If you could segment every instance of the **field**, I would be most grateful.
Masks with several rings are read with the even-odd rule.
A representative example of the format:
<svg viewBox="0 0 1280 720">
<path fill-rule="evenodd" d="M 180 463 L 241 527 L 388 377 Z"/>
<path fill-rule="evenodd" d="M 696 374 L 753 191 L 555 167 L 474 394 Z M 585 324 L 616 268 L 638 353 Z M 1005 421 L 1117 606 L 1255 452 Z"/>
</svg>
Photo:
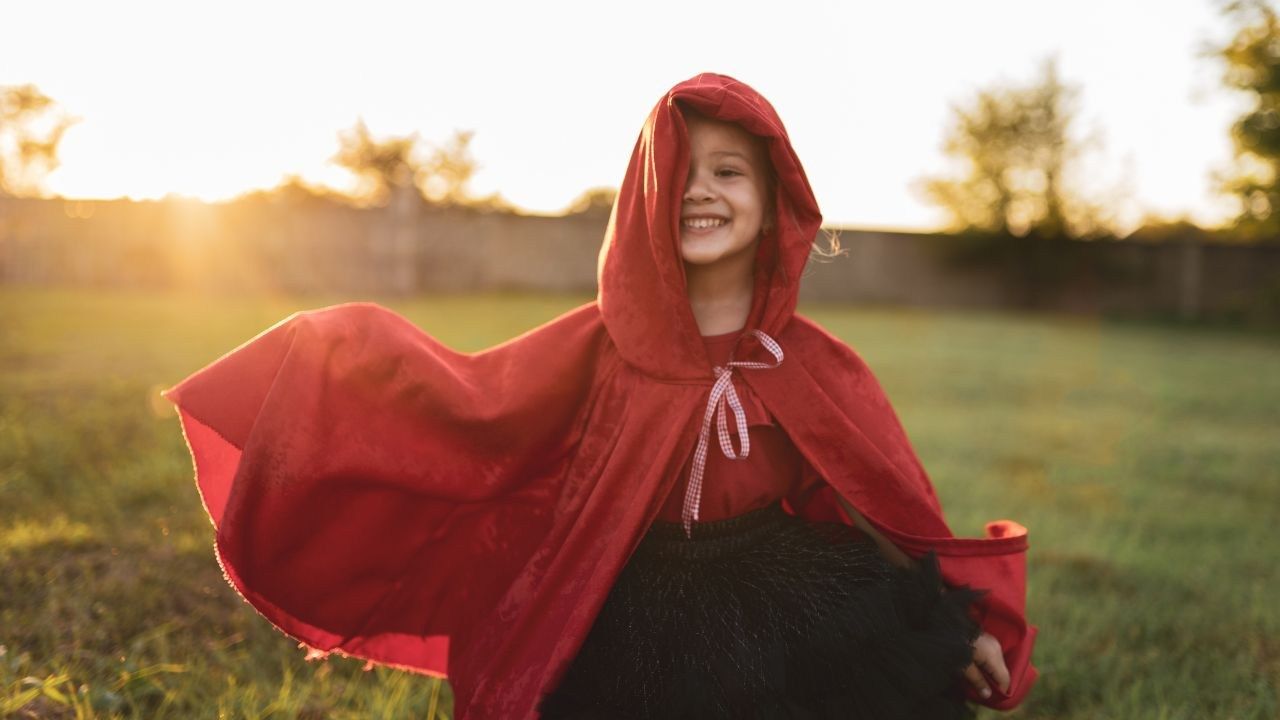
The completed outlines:
<svg viewBox="0 0 1280 720">
<path fill-rule="evenodd" d="M 861 352 L 884 383 L 937 486 L 956 532 L 974 534 L 987 519 L 1013 517 L 1031 528 L 1029 614 L 1041 633 L 1035 656 L 1042 680 L 1014 718 L 1280 718 L 1280 337 L 1212 329 L 1042 316 L 811 307 L 803 309 Z M 340 298 L 242 298 L 217 301 L 183 295 L 0 288 L 0 717 L 447 718 L 451 707 L 447 683 L 336 658 L 314 663 L 251 610 L 223 580 L 212 554 L 212 530 L 192 483 L 192 469 L 175 414 L 157 393 L 291 312 L 337 302 Z M 459 350 L 477 350 L 526 330 L 585 300 L 580 298 L 482 297 L 383 301 Z"/>
</svg>

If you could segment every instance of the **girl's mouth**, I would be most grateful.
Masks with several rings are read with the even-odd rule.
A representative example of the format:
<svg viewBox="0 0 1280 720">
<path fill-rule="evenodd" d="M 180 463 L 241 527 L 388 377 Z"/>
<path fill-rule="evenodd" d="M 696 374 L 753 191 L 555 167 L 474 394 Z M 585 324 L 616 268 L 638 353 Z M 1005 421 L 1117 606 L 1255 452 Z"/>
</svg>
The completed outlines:
<svg viewBox="0 0 1280 720">
<path fill-rule="evenodd" d="M 725 219 L 695 218 L 682 221 L 682 229 L 696 233 L 708 233 L 725 226 L 730 222 Z"/>
</svg>

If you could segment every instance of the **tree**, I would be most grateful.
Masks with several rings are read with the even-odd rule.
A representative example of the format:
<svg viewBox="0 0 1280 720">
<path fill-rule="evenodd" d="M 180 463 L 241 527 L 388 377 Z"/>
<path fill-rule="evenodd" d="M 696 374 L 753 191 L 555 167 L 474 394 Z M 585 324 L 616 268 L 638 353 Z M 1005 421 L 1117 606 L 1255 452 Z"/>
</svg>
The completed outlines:
<svg viewBox="0 0 1280 720">
<path fill-rule="evenodd" d="M 415 156 L 419 140 L 416 134 L 382 139 L 374 138 L 363 121 L 359 119 L 354 127 L 339 135 L 339 150 L 331 160 L 356 176 L 358 183 L 357 195 L 362 199 L 378 204 L 385 204 L 396 189 L 412 185 L 419 166 Z"/>
<path fill-rule="evenodd" d="M 46 177 L 59 166 L 58 149 L 66 130 L 79 120 L 57 111 L 57 103 L 32 84 L 16 86 L 0 86 L 0 194 L 23 195 L 39 195 L 43 193 L 43 184 Z"/>
<path fill-rule="evenodd" d="M 1071 180 L 1081 159 L 1095 142 L 1075 139 L 1072 132 L 1077 118 L 1079 88 L 1062 83 L 1055 59 L 1044 61 L 1039 79 L 1024 87 L 997 87 L 981 90 L 968 105 L 952 105 L 954 116 L 943 147 L 963 168 L 961 177 L 925 177 L 917 189 L 950 215 L 952 230 L 964 230 L 999 235 L 1061 237 L 1095 236 L 1106 233 L 1111 219 L 1100 203 L 1091 202 L 1072 188 Z"/>
<path fill-rule="evenodd" d="M 474 131 L 457 131 L 449 141 L 439 146 L 424 146 L 415 132 L 405 136 L 392 136 L 382 139 L 374 138 L 361 118 L 353 128 L 339 135 L 340 148 L 331 161 L 352 172 L 359 182 L 358 196 L 376 204 L 384 204 L 397 189 L 411 187 L 426 201 L 446 205 L 472 205 L 489 207 L 502 204 L 495 194 L 484 198 L 473 197 L 467 187 L 478 166 L 468 150 Z"/>
<path fill-rule="evenodd" d="M 425 197 L 434 202 L 449 205 L 469 205 L 474 199 L 468 188 L 469 182 L 479 167 L 470 152 L 469 146 L 475 131 L 455 131 L 454 135 L 443 145 L 431 148 L 428 156 L 418 171 L 416 180 Z M 491 195 L 484 204 L 498 201 Z"/>
<path fill-rule="evenodd" d="M 1246 0 L 1223 3 L 1223 12 L 1240 25 L 1228 44 L 1211 52 L 1225 65 L 1223 79 L 1226 85 L 1251 96 L 1252 107 L 1232 125 L 1231 133 L 1236 157 L 1235 167 L 1219 178 L 1223 190 L 1239 199 L 1240 209 L 1231 229 L 1245 239 L 1280 239 L 1280 21 L 1275 10 L 1262 0 Z"/>
<path fill-rule="evenodd" d="M 270 188 L 249 190 L 237 196 L 236 201 L 270 202 L 287 205 L 302 205 L 327 203 L 342 204 L 351 204 L 352 197 L 321 185 L 311 183 L 299 175 L 290 173 L 284 175 L 276 185 Z"/>
<path fill-rule="evenodd" d="M 612 187 L 594 187 L 586 190 L 573 200 L 566 209 L 567 214 L 578 214 L 595 211 L 601 211 L 607 213 L 611 210 L 617 195 L 617 189 Z"/>
</svg>

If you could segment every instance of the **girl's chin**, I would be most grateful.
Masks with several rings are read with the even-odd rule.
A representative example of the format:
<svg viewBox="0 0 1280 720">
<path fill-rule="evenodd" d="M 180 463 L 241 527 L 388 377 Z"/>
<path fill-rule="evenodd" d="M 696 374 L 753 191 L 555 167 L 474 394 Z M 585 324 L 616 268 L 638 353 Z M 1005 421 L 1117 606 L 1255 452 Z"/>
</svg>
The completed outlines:
<svg viewBox="0 0 1280 720">
<path fill-rule="evenodd" d="M 708 266 L 731 258 L 752 248 L 750 243 L 736 248 L 725 242 L 700 242 L 696 239 L 683 239 L 681 245 L 681 254 L 684 262 L 691 265 Z"/>
</svg>

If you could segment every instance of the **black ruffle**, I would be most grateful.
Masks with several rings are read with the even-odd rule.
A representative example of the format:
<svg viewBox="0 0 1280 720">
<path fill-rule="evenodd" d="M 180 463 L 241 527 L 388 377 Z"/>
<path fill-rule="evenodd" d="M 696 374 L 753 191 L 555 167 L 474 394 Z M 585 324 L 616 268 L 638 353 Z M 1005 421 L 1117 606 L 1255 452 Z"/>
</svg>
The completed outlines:
<svg viewBox="0 0 1280 720">
<path fill-rule="evenodd" d="M 913 568 L 896 568 L 883 558 L 873 542 L 841 523 L 811 523 L 789 515 L 776 504 L 738 517 L 694 526 L 694 538 L 686 539 L 678 523 L 655 522 L 619 576 L 586 639 L 558 685 L 542 699 L 538 709 L 546 720 L 602 718 L 711 718 L 760 719 L 873 718 L 877 720 L 968 718 L 973 714 L 963 700 L 961 671 L 972 660 L 972 642 L 979 630 L 966 611 L 980 593 L 969 589 L 948 589 L 942 584 L 935 557 L 928 555 Z"/>
</svg>

